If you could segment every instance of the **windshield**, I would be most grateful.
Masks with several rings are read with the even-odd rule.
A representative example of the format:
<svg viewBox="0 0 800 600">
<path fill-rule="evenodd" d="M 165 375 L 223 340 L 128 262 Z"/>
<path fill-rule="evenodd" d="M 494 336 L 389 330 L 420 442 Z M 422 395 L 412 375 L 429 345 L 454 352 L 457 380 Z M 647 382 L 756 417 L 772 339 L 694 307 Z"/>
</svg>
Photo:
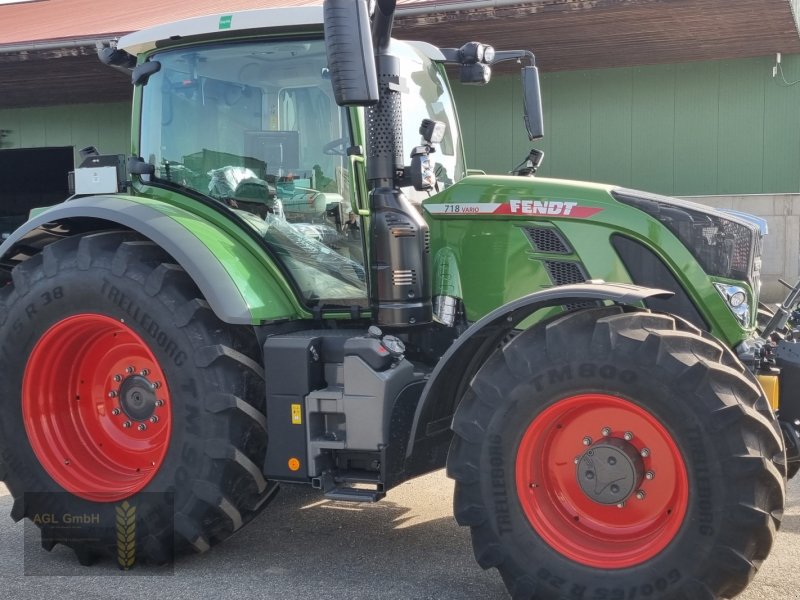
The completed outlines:
<svg viewBox="0 0 800 600">
<path fill-rule="evenodd" d="M 366 306 L 366 288 L 360 218 L 351 212 L 349 161 L 345 155 L 350 142 L 346 114 L 334 104 L 323 40 L 293 40 L 219 44 L 161 52 L 152 58 L 162 66 L 143 89 L 140 154 L 156 168 L 153 180 L 182 186 L 213 198 L 241 213 L 284 263 L 308 305 Z"/>
</svg>

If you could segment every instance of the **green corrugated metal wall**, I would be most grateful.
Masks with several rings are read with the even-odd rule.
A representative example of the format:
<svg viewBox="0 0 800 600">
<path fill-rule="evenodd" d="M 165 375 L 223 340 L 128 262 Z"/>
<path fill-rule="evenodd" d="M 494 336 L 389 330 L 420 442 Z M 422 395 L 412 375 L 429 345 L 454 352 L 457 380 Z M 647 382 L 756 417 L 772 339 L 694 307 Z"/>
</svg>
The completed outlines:
<svg viewBox="0 0 800 600">
<path fill-rule="evenodd" d="M 79 164 L 78 150 L 89 145 L 94 145 L 104 154 L 130 153 L 130 103 L 115 103 L 113 104 L 94 104 L 70 106 L 21 108 L 0 110 L 0 128 L 9 132 L 0 142 L 0 149 L 70 146 L 75 148 L 75 164 Z"/>
<path fill-rule="evenodd" d="M 476 87 L 454 84 L 470 166 L 492 172 L 506 172 L 521 161 L 533 145 L 546 151 L 541 175 L 615 183 L 673 195 L 739 194 L 800 192 L 800 85 L 785 86 L 771 76 L 775 57 L 543 74 L 542 83 L 546 139 L 530 144 L 521 121 L 521 95 L 518 76 L 496 76 L 488 87 Z M 783 72 L 790 83 L 800 78 L 800 55 L 783 56 Z"/>
<path fill-rule="evenodd" d="M 752 59 L 543 74 L 542 86 L 546 139 L 530 144 L 521 121 L 522 105 L 518 76 L 496 76 L 488 87 L 454 85 L 470 166 L 498 173 L 506 172 L 521 161 L 533 144 L 546 152 L 541 175 L 615 183 L 675 195 L 781 193 L 800 192 L 800 84 L 787 87 L 772 77 L 773 56 Z M 44 108 L 0 109 L 0 129 L 11 130 L 2 141 L 2 148 L 73 146 L 76 150 L 91 144 L 106 153 L 128 153 L 130 103 Z M 800 55 L 783 56 L 783 71 L 790 83 L 800 78 Z"/>
</svg>

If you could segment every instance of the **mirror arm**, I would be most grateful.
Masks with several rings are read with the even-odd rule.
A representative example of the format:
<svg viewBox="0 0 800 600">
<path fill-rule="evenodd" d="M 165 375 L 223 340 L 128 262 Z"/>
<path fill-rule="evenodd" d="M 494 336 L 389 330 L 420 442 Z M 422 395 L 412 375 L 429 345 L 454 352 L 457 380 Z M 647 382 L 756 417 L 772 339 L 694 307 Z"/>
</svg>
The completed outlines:
<svg viewBox="0 0 800 600">
<path fill-rule="evenodd" d="M 493 59 L 487 64 L 494 65 L 502 62 L 513 61 L 520 61 L 524 59 L 528 60 L 530 66 L 536 66 L 535 56 L 530 50 L 508 50 L 504 51 L 496 51 Z M 462 65 L 462 61 L 459 48 L 438 48 L 444 58 L 443 64 L 454 65 Z"/>
<path fill-rule="evenodd" d="M 535 56 L 530 50 L 509 50 L 507 51 L 496 51 L 494 59 L 490 62 L 491 66 L 501 62 L 514 61 L 518 61 L 527 58 L 530 66 L 535 66 Z"/>
</svg>

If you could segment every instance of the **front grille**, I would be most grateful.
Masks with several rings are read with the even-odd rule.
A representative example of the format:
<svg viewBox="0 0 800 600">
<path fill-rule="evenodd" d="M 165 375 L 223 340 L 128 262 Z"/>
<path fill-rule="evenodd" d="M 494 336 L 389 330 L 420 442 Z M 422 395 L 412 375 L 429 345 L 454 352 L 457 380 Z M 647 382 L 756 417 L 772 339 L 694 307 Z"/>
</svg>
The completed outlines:
<svg viewBox="0 0 800 600">
<path fill-rule="evenodd" d="M 611 192 L 616 200 L 645 212 L 659 221 L 677 237 L 695 257 L 707 274 L 731 279 L 748 280 L 752 277 L 754 248 L 760 235 L 758 228 L 748 222 L 726 213 L 691 202 L 632 190 L 617 189 Z"/>
<path fill-rule="evenodd" d="M 760 235 L 756 237 L 756 240 L 754 245 L 753 258 L 753 263 L 751 280 L 753 288 L 754 296 L 756 299 L 760 298 L 761 281 L 762 255 L 762 247 L 763 241 Z"/>
<path fill-rule="evenodd" d="M 524 227 L 523 231 L 534 249 L 538 252 L 542 253 L 561 254 L 571 254 L 571 249 L 558 231 L 552 228 L 546 227 Z"/>
</svg>

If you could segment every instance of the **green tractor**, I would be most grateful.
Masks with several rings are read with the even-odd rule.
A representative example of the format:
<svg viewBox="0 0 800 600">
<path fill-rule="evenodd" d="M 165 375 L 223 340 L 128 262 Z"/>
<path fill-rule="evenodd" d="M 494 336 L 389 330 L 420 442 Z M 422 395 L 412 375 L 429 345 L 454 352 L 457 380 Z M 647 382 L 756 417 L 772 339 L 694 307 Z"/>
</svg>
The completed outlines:
<svg viewBox="0 0 800 600">
<path fill-rule="evenodd" d="M 73 176 L 75 195 L 26 222 L 0 246 L 0 475 L 14 497 L 12 517 L 38 523 L 46 550 L 59 543 L 74 548 L 82 564 L 109 555 L 123 564 L 169 562 L 177 552 L 205 551 L 243 527 L 266 507 L 281 483 L 310 485 L 326 499 L 373 503 L 403 481 L 445 467 L 455 483 L 454 517 L 471 531 L 478 564 L 497 568 L 514 598 L 600 600 L 645 598 L 708 599 L 733 596 L 744 589 L 770 551 L 783 512 L 786 475 L 797 471 L 800 359 L 789 321 L 798 290 L 760 328 L 757 324 L 761 231 L 753 219 L 662 196 L 610 186 L 535 177 L 537 150 L 511 175 L 490 176 L 467 169 L 446 67 L 451 66 L 464 84 L 485 84 L 499 61 L 521 62 L 526 126 L 532 141 L 543 134 L 538 74 L 530 51 L 500 51 L 472 41 L 455 50 L 391 39 L 394 0 L 378 0 L 371 15 L 364 0 L 326 0 L 324 6 L 253 11 L 196 18 L 135 33 L 100 51 L 104 63 L 131 70 L 134 90 L 132 159 L 87 150 Z M 97 515 L 80 528 L 60 528 L 40 515 Z"/>
</svg>

